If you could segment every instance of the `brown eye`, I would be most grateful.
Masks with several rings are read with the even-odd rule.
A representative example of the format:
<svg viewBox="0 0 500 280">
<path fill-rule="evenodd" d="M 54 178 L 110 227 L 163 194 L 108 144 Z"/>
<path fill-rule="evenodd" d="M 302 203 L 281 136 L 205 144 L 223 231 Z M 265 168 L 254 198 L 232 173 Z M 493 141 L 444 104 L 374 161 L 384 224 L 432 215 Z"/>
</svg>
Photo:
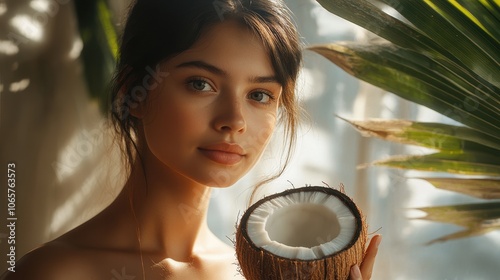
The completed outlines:
<svg viewBox="0 0 500 280">
<path fill-rule="evenodd" d="M 249 98 L 258 102 L 263 103 L 268 103 L 273 99 L 271 95 L 267 93 L 261 91 L 257 91 L 249 94 Z"/>
<path fill-rule="evenodd" d="M 197 78 L 189 81 L 188 84 L 191 89 L 198 91 L 214 91 L 214 90 L 210 84 L 206 81 L 202 79 Z"/>
</svg>

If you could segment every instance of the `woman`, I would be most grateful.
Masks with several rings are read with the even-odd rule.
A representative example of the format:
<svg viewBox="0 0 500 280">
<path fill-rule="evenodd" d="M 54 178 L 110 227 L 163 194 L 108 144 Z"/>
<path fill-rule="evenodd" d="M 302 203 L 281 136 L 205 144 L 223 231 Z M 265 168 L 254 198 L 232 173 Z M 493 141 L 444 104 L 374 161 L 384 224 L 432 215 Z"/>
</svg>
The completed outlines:
<svg viewBox="0 0 500 280">
<path fill-rule="evenodd" d="M 112 95 L 111 118 L 116 129 L 129 169 L 129 176 L 121 192 L 112 204 L 95 217 L 73 230 L 29 253 L 17 264 L 16 272 L 5 275 L 2 279 L 218 279 L 238 279 L 243 278 L 237 271 L 234 249 L 222 242 L 210 232 L 206 220 L 210 191 L 211 187 L 227 187 L 235 183 L 256 164 L 278 122 L 283 122 L 290 147 L 294 142 L 297 113 L 294 89 L 301 60 L 301 51 L 296 31 L 283 4 L 277 1 L 189 0 L 138 0 L 131 9 L 121 42 L 120 55 Z M 356 265 L 351 271 L 351 279 L 369 279 L 380 237 L 373 238 L 360 270 Z"/>
</svg>

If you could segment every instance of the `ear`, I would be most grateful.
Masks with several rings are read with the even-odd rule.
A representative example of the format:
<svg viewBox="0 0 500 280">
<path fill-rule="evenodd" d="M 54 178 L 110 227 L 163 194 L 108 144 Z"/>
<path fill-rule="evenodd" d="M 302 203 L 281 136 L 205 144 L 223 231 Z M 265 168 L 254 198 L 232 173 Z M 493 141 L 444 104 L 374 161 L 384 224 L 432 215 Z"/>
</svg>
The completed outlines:
<svg viewBox="0 0 500 280">
<path fill-rule="evenodd" d="M 132 89 L 129 89 L 127 85 L 124 85 L 120 91 L 122 100 L 122 106 L 126 107 L 131 115 L 136 118 L 141 119 L 145 116 L 146 109 L 147 95 L 150 93 L 146 89 L 140 86 L 133 87 Z"/>
<path fill-rule="evenodd" d="M 146 109 L 146 105 L 145 104 L 146 100 L 141 101 L 135 100 L 133 100 L 135 98 L 133 97 L 131 98 L 130 98 L 132 101 L 128 103 L 129 109 L 130 114 L 135 117 L 139 119 L 141 119 L 144 117 Z"/>
<path fill-rule="evenodd" d="M 123 111 L 127 111 L 132 116 L 139 119 L 143 118 L 145 114 L 145 109 L 146 98 L 149 92 L 142 86 L 133 86 L 132 82 L 134 79 L 133 68 L 127 64 L 120 73 L 119 77 L 117 78 L 118 82 L 121 86 L 119 91 L 116 100 L 120 100 L 120 106 L 122 106 Z"/>
</svg>

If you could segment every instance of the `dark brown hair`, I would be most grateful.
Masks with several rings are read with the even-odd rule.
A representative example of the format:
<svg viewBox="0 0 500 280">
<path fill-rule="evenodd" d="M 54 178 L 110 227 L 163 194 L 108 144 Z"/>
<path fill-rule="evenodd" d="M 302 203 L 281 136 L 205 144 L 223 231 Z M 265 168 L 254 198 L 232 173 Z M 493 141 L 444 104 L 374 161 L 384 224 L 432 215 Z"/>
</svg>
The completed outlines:
<svg viewBox="0 0 500 280">
<path fill-rule="evenodd" d="M 206 29 L 224 20 L 236 20 L 260 38 L 267 51 L 279 83 L 284 87 L 280 102 L 280 122 L 284 125 L 287 150 L 284 164 L 277 177 L 282 173 L 290 158 L 292 148 L 295 142 L 298 114 L 295 86 L 301 62 L 301 49 L 297 32 L 288 10 L 281 0 L 137 0 L 132 4 L 121 40 L 118 61 L 111 94 L 111 119 L 122 144 L 122 149 L 126 156 L 128 168 L 132 167 L 138 153 L 136 138 L 138 131 L 139 120 L 130 114 L 130 109 L 146 98 L 149 84 L 144 81 L 158 74 L 161 62 L 191 47 Z"/>
</svg>

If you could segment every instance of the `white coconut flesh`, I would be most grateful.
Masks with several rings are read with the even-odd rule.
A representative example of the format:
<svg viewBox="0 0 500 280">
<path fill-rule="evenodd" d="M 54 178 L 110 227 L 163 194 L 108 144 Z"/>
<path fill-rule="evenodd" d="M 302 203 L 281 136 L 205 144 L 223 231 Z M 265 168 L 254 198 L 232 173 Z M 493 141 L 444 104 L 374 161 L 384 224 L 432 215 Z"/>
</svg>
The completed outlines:
<svg viewBox="0 0 500 280">
<path fill-rule="evenodd" d="M 355 234 L 357 225 L 355 217 L 351 211 L 340 199 L 335 196 L 320 192 L 297 192 L 282 196 L 276 197 L 263 203 L 250 214 L 247 223 L 247 234 L 254 245 L 264 249 L 275 255 L 290 259 L 310 260 L 319 259 L 336 253 L 347 247 L 351 242 Z"/>
</svg>

